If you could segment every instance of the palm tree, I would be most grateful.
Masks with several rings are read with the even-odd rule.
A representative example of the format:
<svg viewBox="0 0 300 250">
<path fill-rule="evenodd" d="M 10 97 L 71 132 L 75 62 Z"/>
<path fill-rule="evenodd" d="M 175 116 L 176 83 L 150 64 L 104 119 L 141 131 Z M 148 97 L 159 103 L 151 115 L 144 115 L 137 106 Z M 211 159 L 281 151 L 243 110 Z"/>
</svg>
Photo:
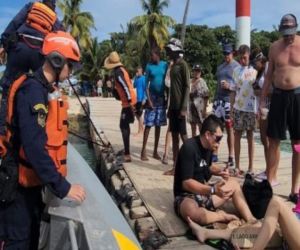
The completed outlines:
<svg viewBox="0 0 300 250">
<path fill-rule="evenodd" d="M 78 72 L 79 74 L 79 78 L 82 79 L 86 79 L 90 82 L 95 84 L 97 80 L 104 75 L 104 71 L 102 67 L 105 59 L 106 57 L 112 50 L 111 42 L 107 40 L 104 41 L 100 43 L 98 42 L 97 38 L 93 38 L 95 39 L 92 39 L 91 44 L 87 49 L 83 50 L 82 55 L 82 67 L 80 71 Z"/>
<path fill-rule="evenodd" d="M 181 40 L 183 47 L 184 45 L 185 36 L 186 30 L 186 23 L 188 12 L 190 1 L 191 0 L 187 0 L 184 14 L 182 26 L 181 36 Z"/>
<path fill-rule="evenodd" d="M 91 45 L 91 34 L 90 29 L 95 28 L 94 23 L 94 19 L 90 12 L 80 12 L 80 6 L 83 0 L 60 0 L 58 3 L 58 7 L 61 9 L 64 16 L 62 21 L 67 31 L 71 33 L 74 38 L 78 41 L 81 47 L 86 48 Z"/>
<path fill-rule="evenodd" d="M 163 9 L 169 5 L 169 0 L 140 0 L 142 5 L 143 10 L 147 13 L 146 15 L 138 16 L 132 19 L 131 22 L 136 25 L 140 28 L 139 34 L 139 38 L 142 44 L 146 45 L 150 48 L 157 47 L 163 48 L 169 37 L 168 27 L 175 25 L 175 21 L 170 17 L 162 14 Z"/>
</svg>

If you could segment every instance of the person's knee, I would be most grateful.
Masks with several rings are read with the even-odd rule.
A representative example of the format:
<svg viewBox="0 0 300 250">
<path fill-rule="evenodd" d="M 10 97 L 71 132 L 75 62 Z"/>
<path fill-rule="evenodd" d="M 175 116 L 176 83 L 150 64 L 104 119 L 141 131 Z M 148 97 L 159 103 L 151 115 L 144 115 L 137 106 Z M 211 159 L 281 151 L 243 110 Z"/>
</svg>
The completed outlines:
<svg viewBox="0 0 300 250">
<path fill-rule="evenodd" d="M 273 210 L 275 210 L 279 211 L 283 205 L 284 203 L 283 199 L 279 197 L 274 195 L 270 201 L 268 207 L 272 207 Z"/>
<path fill-rule="evenodd" d="M 231 188 L 234 192 L 238 190 L 241 190 L 241 187 L 239 183 L 234 178 L 230 177 L 227 182 L 226 185 Z"/>
</svg>

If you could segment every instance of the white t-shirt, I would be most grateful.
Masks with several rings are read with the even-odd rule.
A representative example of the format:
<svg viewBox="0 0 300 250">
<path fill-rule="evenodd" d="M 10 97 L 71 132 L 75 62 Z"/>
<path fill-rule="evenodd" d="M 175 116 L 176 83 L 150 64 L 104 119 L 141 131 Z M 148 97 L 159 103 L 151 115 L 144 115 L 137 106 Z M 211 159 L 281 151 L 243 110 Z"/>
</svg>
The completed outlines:
<svg viewBox="0 0 300 250">
<path fill-rule="evenodd" d="M 256 96 L 254 95 L 253 86 L 252 86 L 256 79 L 257 71 L 251 66 L 240 66 L 236 68 L 235 69 L 233 75 L 234 82 L 230 88 L 236 92 L 234 107 L 237 110 L 247 112 L 256 112 Z"/>
</svg>

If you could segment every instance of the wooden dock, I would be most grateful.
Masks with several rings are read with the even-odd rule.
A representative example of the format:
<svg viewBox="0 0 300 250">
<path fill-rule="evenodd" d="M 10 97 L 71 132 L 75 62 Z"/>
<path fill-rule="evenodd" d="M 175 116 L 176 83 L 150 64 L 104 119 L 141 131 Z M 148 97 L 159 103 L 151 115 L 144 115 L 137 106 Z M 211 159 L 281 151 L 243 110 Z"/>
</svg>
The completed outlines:
<svg viewBox="0 0 300 250">
<path fill-rule="evenodd" d="M 117 173 L 118 179 L 113 175 L 111 179 L 112 184 L 115 190 L 121 189 L 123 184 L 130 182 L 135 188 L 134 194 L 135 198 L 133 202 L 121 205 L 124 214 L 137 233 L 140 240 L 146 239 L 145 232 L 159 230 L 167 237 L 168 243 L 159 248 L 162 249 L 213 249 L 205 245 L 200 248 L 198 242 L 189 240 L 184 236 L 187 229 L 186 225 L 176 216 L 173 210 L 173 177 L 169 176 L 164 176 L 163 172 L 172 166 L 170 160 L 168 166 L 164 165 L 159 161 L 152 158 L 153 147 L 154 143 L 154 129 L 151 130 L 148 143 L 147 150 L 149 161 L 145 162 L 140 160 L 140 156 L 142 144 L 143 136 L 133 136 L 137 131 L 138 126 L 136 121 L 131 127 L 131 139 L 130 137 L 132 162 L 123 164 L 125 170 Z M 91 118 L 101 135 L 107 139 L 111 144 L 115 152 L 123 149 L 123 145 L 119 126 L 119 122 L 121 106 L 119 102 L 111 98 L 92 97 L 87 99 Z M 280 185 L 274 188 L 274 193 L 286 196 L 290 193 L 291 177 L 291 153 L 282 152 L 278 174 Z M 262 145 L 256 143 L 255 147 L 254 168 L 256 172 L 264 170 L 265 166 L 264 153 Z M 248 165 L 247 146 L 246 140 L 242 138 L 241 159 L 241 166 L 243 170 L 247 170 Z M 220 161 L 225 161 L 228 156 L 226 142 L 226 137 L 220 145 L 219 155 Z M 159 144 L 159 152 L 162 157 L 166 131 L 166 126 L 161 128 L 161 134 Z M 95 138 L 95 133 L 91 135 Z M 143 232 L 143 227 L 147 228 Z"/>
</svg>

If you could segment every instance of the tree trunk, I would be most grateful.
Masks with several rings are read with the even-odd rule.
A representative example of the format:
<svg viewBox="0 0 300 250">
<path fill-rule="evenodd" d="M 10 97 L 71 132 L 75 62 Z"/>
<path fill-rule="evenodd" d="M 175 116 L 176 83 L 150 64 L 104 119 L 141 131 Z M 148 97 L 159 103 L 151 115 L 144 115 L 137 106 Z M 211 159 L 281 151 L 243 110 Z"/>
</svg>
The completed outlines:
<svg viewBox="0 0 300 250">
<path fill-rule="evenodd" d="M 186 3 L 185 11 L 184 13 L 182 26 L 181 37 L 182 46 L 184 47 L 184 43 L 186 30 L 186 22 L 188 13 L 189 3 L 190 5 L 190 0 L 187 0 Z"/>
</svg>

